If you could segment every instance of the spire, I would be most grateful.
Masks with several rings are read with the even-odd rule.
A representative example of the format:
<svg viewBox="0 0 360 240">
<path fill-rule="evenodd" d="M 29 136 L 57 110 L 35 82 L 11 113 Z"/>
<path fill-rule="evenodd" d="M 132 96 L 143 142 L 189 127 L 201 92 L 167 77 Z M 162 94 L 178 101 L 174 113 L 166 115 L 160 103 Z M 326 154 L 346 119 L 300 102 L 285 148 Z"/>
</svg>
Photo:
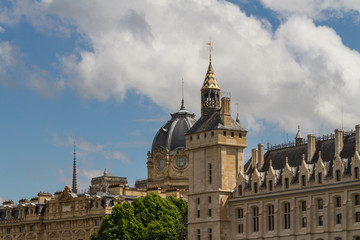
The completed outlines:
<svg viewBox="0 0 360 240">
<path fill-rule="evenodd" d="M 302 138 L 300 130 L 300 126 L 298 124 L 298 129 L 295 139 L 302 139 Z"/>
<path fill-rule="evenodd" d="M 208 68 L 203 85 L 201 89 L 201 116 L 209 116 L 215 111 L 219 110 L 221 107 L 220 100 L 221 96 L 220 89 L 217 82 L 212 66 L 211 61 L 211 57 L 212 43 L 206 43 L 209 47 L 210 54 L 209 55 L 209 64 Z"/>
<path fill-rule="evenodd" d="M 184 101 L 184 82 L 182 78 L 182 97 L 181 106 L 180 110 L 185 110 Z"/>
<path fill-rule="evenodd" d="M 73 152 L 74 156 L 73 167 L 73 172 L 72 187 L 72 192 L 77 193 L 77 181 L 76 166 L 76 150 L 75 139 L 74 142 L 74 154 Z"/>
<path fill-rule="evenodd" d="M 211 57 L 212 47 L 213 49 L 211 41 L 210 43 L 207 43 L 207 44 L 209 47 L 209 64 L 208 68 L 203 85 L 201 90 L 208 89 L 220 89 L 217 82 L 212 65 L 212 59 Z"/>
<path fill-rule="evenodd" d="M 297 146 L 303 144 L 303 139 L 301 135 L 300 128 L 299 124 L 298 126 L 298 130 L 295 138 L 295 145 Z"/>
</svg>

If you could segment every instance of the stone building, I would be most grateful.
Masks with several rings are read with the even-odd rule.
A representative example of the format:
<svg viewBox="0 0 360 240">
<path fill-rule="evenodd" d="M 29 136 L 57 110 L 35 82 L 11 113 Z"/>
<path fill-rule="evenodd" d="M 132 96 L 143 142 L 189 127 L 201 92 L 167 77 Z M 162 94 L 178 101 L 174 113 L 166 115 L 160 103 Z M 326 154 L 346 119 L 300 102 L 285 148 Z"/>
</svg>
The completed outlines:
<svg viewBox="0 0 360 240">
<path fill-rule="evenodd" d="M 0 239 L 6 240 L 25 239 L 49 240 L 70 239 L 83 240 L 88 239 L 93 232 L 97 232 L 101 223 L 103 215 L 110 214 L 114 205 L 126 201 L 130 202 L 136 197 L 129 197 L 125 198 L 121 196 L 105 194 L 100 195 L 78 194 L 71 192 L 70 187 L 65 187 L 64 191 L 55 192 L 54 196 L 49 193 L 39 193 L 37 197 L 32 198 L 30 201 L 25 199 L 20 200 L 17 205 L 12 201 L 4 202 L 0 209 Z"/>
<path fill-rule="evenodd" d="M 171 114 L 171 119 L 160 128 L 154 138 L 152 145 L 151 151 L 148 152 L 147 163 L 148 174 L 147 183 L 147 188 L 172 189 L 176 189 L 182 192 L 183 195 L 187 195 L 189 183 L 188 171 L 189 173 L 188 162 L 188 156 L 185 150 L 185 133 L 192 127 L 195 122 L 195 115 L 186 110 L 184 106 L 184 100 L 182 99 L 181 109 L 178 112 Z"/>
<path fill-rule="evenodd" d="M 317 138 L 313 135 L 308 135 L 306 140 L 302 139 L 299 128 L 294 143 L 267 148 L 266 153 L 263 144 L 259 144 L 257 149 L 252 149 L 252 156 L 244 166 L 244 153 L 247 132 L 241 125 L 239 119 L 233 120 L 230 114 L 230 98 L 221 96 L 219 87 L 212 67 L 211 58 L 208 69 L 201 91 L 201 117 L 186 134 L 186 149 L 189 155 L 188 235 L 189 239 L 276 239 L 323 240 L 327 239 L 342 240 L 360 240 L 360 180 L 359 176 L 360 158 L 360 125 L 355 126 L 355 131 L 346 133 L 338 129 L 334 134 Z"/>
<path fill-rule="evenodd" d="M 89 192 L 92 193 L 101 192 L 108 193 L 109 191 L 109 187 L 113 184 L 117 184 L 128 185 L 128 182 L 126 177 L 121 177 L 115 176 L 108 174 L 107 170 L 105 168 L 103 175 L 98 177 L 95 177 L 91 179 L 91 184 L 89 188 Z"/>
</svg>

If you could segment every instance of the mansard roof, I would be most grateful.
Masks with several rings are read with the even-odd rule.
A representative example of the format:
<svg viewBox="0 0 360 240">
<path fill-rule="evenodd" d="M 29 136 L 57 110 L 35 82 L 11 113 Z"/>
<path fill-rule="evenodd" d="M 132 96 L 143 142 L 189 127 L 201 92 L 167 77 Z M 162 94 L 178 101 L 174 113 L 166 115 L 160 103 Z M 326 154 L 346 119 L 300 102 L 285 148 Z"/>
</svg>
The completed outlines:
<svg viewBox="0 0 360 240">
<path fill-rule="evenodd" d="M 192 134 L 216 129 L 233 130 L 237 130 L 246 131 L 239 122 L 235 121 L 236 120 L 231 119 L 231 124 L 229 125 L 224 125 L 224 124 L 221 118 L 220 110 L 216 110 L 209 116 L 202 116 L 192 127 L 186 134 Z"/>
</svg>

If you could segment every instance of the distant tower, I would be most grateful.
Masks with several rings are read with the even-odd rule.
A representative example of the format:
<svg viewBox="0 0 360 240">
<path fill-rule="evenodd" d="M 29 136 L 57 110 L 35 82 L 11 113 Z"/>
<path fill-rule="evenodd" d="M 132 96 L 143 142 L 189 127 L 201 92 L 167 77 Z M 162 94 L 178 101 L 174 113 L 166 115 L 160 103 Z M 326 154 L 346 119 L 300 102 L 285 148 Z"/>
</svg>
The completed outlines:
<svg viewBox="0 0 360 240">
<path fill-rule="evenodd" d="M 296 146 L 301 145 L 303 143 L 303 139 L 301 135 L 300 128 L 300 126 L 298 126 L 298 130 L 295 138 L 295 142 Z"/>
<path fill-rule="evenodd" d="M 186 149 L 189 156 L 189 183 L 188 206 L 188 232 L 189 240 L 202 239 L 230 239 L 230 232 L 234 226 L 230 224 L 231 218 L 227 217 L 228 210 L 225 203 L 237 187 L 236 178 L 243 173 L 244 159 L 244 150 L 247 146 L 246 139 L 247 132 L 241 125 L 239 119 L 235 120 L 231 118 L 230 97 L 222 97 L 220 101 L 220 90 L 212 67 L 210 54 L 209 65 L 201 91 L 201 117 L 186 134 Z"/>
<path fill-rule="evenodd" d="M 73 155 L 74 153 L 73 168 L 73 172 L 72 187 L 72 192 L 77 193 L 77 180 L 76 165 L 76 157 L 75 140 L 74 143 L 74 151 Z"/>
</svg>

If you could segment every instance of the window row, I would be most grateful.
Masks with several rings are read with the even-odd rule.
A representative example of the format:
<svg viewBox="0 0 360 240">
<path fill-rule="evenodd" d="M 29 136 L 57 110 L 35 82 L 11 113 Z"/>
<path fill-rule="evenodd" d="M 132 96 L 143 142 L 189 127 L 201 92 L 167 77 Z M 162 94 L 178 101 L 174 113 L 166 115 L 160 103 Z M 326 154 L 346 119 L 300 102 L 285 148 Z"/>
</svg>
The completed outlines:
<svg viewBox="0 0 360 240">
<path fill-rule="evenodd" d="M 236 137 L 242 138 L 242 133 L 237 133 L 237 134 L 234 132 L 230 132 L 230 136 L 233 137 L 238 136 Z M 223 136 L 227 136 L 227 131 L 223 131 Z M 209 133 L 204 133 L 203 136 L 205 138 L 207 138 L 208 134 Z M 200 139 L 200 134 L 197 134 L 197 139 Z M 211 137 L 215 136 L 214 135 L 214 132 L 211 132 Z M 190 136 L 190 141 L 194 140 L 193 139 L 193 136 Z"/>
</svg>

